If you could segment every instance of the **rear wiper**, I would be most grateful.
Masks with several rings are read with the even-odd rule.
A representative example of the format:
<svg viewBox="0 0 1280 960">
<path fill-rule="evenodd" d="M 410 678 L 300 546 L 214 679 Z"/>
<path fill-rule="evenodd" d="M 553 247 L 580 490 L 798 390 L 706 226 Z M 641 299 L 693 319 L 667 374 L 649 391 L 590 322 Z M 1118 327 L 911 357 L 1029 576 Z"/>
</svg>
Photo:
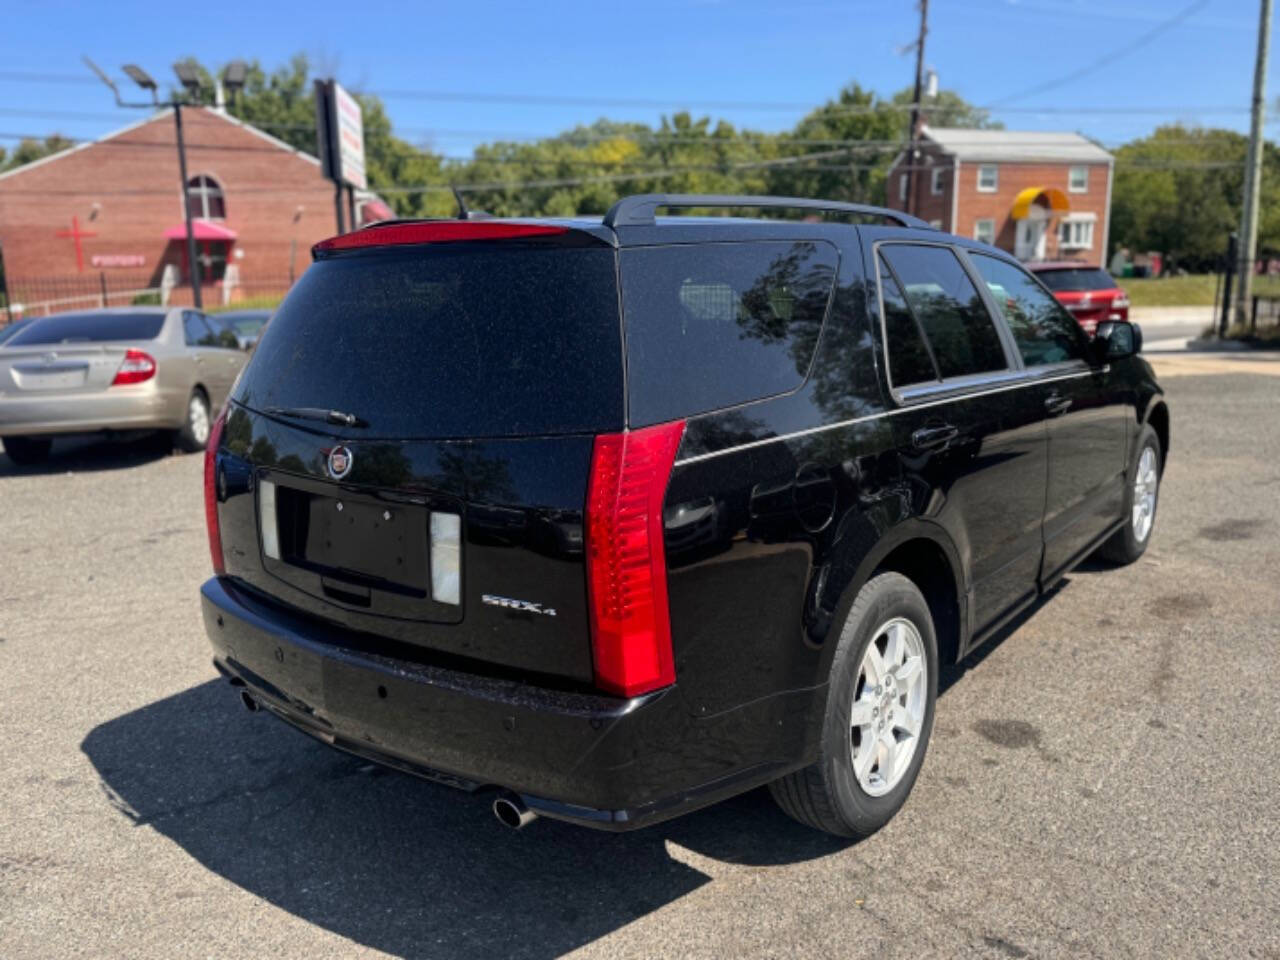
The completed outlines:
<svg viewBox="0 0 1280 960">
<path fill-rule="evenodd" d="M 265 412 L 269 415 L 319 421 L 331 424 L 357 428 L 368 427 L 368 423 L 355 415 L 336 410 L 330 409 L 307 407 L 268 407 Z"/>
</svg>

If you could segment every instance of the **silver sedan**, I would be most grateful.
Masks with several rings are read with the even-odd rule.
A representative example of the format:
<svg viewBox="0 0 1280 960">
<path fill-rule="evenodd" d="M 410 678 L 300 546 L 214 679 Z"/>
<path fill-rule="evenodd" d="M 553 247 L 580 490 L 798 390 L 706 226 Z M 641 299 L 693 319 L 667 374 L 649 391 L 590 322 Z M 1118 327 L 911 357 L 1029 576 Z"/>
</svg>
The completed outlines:
<svg viewBox="0 0 1280 960">
<path fill-rule="evenodd" d="M 131 307 L 58 314 L 34 320 L 0 345 L 0 438 L 9 457 L 17 463 L 34 463 L 47 458 L 54 435 L 98 431 L 171 430 L 180 449 L 194 452 L 206 447 L 214 411 L 220 408 L 247 358 L 228 331 L 212 325 L 204 314 L 191 308 Z"/>
</svg>

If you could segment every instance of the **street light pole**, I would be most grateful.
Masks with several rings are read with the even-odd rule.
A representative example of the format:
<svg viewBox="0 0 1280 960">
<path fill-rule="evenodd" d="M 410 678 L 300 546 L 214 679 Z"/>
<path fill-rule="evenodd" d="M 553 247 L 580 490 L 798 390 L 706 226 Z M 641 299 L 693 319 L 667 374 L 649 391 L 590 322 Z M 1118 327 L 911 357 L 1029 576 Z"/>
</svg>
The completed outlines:
<svg viewBox="0 0 1280 960">
<path fill-rule="evenodd" d="M 1251 127 L 1245 175 L 1244 191 L 1239 239 L 1238 282 L 1234 313 L 1236 323 L 1244 324 L 1249 318 L 1252 293 L 1252 281 L 1255 269 L 1262 165 L 1263 127 L 1265 107 L 1265 87 L 1269 50 L 1272 5 L 1271 0 L 1261 0 L 1260 20 L 1251 109 Z"/>
<path fill-rule="evenodd" d="M 124 101 L 112 79 L 85 55 L 82 60 L 112 92 L 118 106 L 130 108 L 149 109 L 169 106 L 174 112 L 187 252 L 194 307 L 202 309 L 201 271 L 193 229 L 182 117 L 182 106 L 193 104 L 174 96 L 166 103 L 158 102 L 156 81 L 144 70 L 135 64 L 126 64 L 121 68 L 141 89 L 151 93 L 151 103 L 132 103 Z M 225 67 L 223 77 L 224 85 L 233 97 L 245 86 L 247 69 L 243 61 L 233 61 Z M 182 84 L 192 96 L 198 96 L 201 88 L 200 74 L 191 63 L 181 61 L 174 65 L 174 70 Z"/>
<path fill-rule="evenodd" d="M 194 305 L 196 309 L 202 309 L 201 273 L 192 223 L 191 209 L 182 119 L 182 104 L 175 100 L 172 104 L 174 112 L 182 191 L 182 196 L 186 237 L 186 245 L 190 271 L 190 278 Z"/>
</svg>

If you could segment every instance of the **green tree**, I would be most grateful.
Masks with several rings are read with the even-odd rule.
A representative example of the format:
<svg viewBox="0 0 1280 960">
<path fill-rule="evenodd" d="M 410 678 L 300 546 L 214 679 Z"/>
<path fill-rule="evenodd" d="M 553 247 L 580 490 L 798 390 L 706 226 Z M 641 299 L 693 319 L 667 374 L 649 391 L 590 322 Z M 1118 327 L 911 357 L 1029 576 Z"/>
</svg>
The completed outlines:
<svg viewBox="0 0 1280 960">
<path fill-rule="evenodd" d="M 10 154 L 0 149 L 0 172 L 10 170 L 66 149 L 74 145 L 74 141 L 59 134 L 55 133 L 41 139 L 33 138 L 23 138 Z"/>
<path fill-rule="evenodd" d="M 1170 265 L 1196 270 L 1212 269 L 1224 252 L 1228 234 L 1239 227 L 1247 137 L 1230 130 L 1171 125 L 1158 128 L 1154 133 L 1117 149 L 1112 212 L 1112 245 L 1138 251 L 1160 251 Z M 1260 224 L 1260 246 L 1273 249 L 1280 243 L 1280 157 L 1273 143 L 1265 145 Z"/>
</svg>

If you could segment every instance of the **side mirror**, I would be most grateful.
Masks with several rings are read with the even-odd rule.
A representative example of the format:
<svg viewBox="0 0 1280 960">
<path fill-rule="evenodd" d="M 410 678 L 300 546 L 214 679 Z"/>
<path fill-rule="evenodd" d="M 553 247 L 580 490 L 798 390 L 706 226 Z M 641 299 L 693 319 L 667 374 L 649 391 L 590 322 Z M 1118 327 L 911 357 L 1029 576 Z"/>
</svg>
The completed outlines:
<svg viewBox="0 0 1280 960">
<path fill-rule="evenodd" d="M 1140 352 L 1142 345 L 1142 336 L 1140 327 L 1136 324 L 1126 321 L 1104 321 L 1098 324 L 1094 340 L 1096 356 L 1100 361 L 1118 360 L 1130 357 Z"/>
</svg>

